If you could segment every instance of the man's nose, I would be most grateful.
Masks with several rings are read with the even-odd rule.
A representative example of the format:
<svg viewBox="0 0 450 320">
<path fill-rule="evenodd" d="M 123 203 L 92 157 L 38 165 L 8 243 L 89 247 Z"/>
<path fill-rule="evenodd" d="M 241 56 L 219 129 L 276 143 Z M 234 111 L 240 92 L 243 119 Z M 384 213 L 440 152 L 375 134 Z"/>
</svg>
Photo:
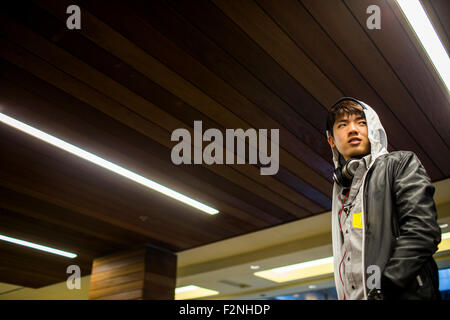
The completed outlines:
<svg viewBox="0 0 450 320">
<path fill-rule="evenodd" d="M 359 131 L 358 127 L 354 122 L 350 122 L 348 126 L 348 131 L 349 135 L 351 133 L 358 133 Z"/>
</svg>

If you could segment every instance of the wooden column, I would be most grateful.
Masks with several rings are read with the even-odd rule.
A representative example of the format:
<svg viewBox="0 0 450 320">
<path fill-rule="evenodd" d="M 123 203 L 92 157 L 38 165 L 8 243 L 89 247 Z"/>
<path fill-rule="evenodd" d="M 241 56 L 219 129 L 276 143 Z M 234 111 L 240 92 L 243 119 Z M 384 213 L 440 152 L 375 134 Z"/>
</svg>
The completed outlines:
<svg viewBox="0 0 450 320">
<path fill-rule="evenodd" d="M 144 299 L 153 300 L 170 300 L 174 299 L 175 288 L 176 284 L 176 274 L 177 258 L 175 254 L 171 252 L 154 246 L 147 245 L 144 247 L 120 252 L 97 258 L 93 262 L 89 295 L 89 299 L 135 300 L 140 300 Z"/>
</svg>

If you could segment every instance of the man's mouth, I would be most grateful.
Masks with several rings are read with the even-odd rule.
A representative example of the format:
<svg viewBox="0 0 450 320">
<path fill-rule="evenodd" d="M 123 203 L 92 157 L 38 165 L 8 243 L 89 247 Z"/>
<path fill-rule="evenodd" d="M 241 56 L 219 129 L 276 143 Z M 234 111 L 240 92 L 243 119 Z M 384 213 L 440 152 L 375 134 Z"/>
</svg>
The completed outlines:
<svg viewBox="0 0 450 320">
<path fill-rule="evenodd" d="M 359 138 L 352 138 L 348 140 L 348 143 L 352 145 L 357 145 L 361 143 L 361 139 Z"/>
</svg>

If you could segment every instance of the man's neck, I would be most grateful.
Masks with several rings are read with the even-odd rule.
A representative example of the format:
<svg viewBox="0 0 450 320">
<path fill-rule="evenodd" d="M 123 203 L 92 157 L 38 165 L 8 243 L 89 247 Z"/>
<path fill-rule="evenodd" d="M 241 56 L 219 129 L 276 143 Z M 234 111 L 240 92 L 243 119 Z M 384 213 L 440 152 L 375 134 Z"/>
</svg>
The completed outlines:
<svg viewBox="0 0 450 320">
<path fill-rule="evenodd" d="M 356 155 L 351 157 L 347 159 L 348 158 L 343 158 L 347 161 L 349 161 L 351 159 L 361 159 L 366 156 L 370 154 L 371 153 L 367 153 L 367 154 Z"/>
</svg>

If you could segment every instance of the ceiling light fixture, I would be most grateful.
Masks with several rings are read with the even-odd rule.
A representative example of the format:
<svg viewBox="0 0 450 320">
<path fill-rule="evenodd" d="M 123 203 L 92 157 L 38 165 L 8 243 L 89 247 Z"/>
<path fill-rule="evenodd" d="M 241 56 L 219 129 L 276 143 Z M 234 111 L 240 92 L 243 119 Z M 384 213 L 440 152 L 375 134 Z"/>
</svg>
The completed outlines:
<svg viewBox="0 0 450 320">
<path fill-rule="evenodd" d="M 254 275 L 263 278 L 273 281 L 278 283 L 283 282 L 302 279 L 329 274 L 333 274 L 333 257 L 324 258 L 291 265 L 275 268 L 254 273 Z"/>
<path fill-rule="evenodd" d="M 419 0 L 396 0 L 401 9 L 409 22 L 437 71 L 448 90 L 450 90 L 450 61 L 445 49 L 441 42 L 425 12 Z"/>
<path fill-rule="evenodd" d="M 446 232 L 448 233 L 442 233 L 441 236 L 441 241 L 438 245 L 438 251 L 436 252 L 440 252 L 449 251 L 450 249 L 450 232 Z"/>
<path fill-rule="evenodd" d="M 254 273 L 254 275 L 277 283 L 310 278 L 319 276 L 323 276 L 333 274 L 334 266 L 333 261 L 333 257 L 328 257 L 320 259 L 284 266 L 257 272 Z M 445 251 L 450 251 L 450 232 L 442 233 L 441 237 L 441 241 L 438 246 L 438 249 L 436 253 L 440 254 Z"/>
<path fill-rule="evenodd" d="M 56 249 L 46 246 L 41 245 L 26 241 L 6 236 L 2 235 L 0 235 L 0 240 L 6 241 L 12 243 L 24 246 L 43 251 L 63 256 L 70 258 L 74 258 L 77 257 L 77 254 L 72 253 L 57 249 Z"/>
<path fill-rule="evenodd" d="M 204 288 L 196 286 L 197 285 L 189 285 L 187 286 L 179 287 L 175 289 L 175 300 L 183 300 L 192 299 L 209 296 L 216 295 L 220 293 L 217 291 Z"/>
<path fill-rule="evenodd" d="M 0 121 L 23 132 L 35 137 L 61 149 L 113 172 L 158 192 L 198 209 L 211 215 L 219 213 L 219 211 L 211 207 L 193 199 L 153 181 L 104 159 L 84 150 L 64 141 L 26 124 L 4 114 L 0 112 Z"/>
</svg>

